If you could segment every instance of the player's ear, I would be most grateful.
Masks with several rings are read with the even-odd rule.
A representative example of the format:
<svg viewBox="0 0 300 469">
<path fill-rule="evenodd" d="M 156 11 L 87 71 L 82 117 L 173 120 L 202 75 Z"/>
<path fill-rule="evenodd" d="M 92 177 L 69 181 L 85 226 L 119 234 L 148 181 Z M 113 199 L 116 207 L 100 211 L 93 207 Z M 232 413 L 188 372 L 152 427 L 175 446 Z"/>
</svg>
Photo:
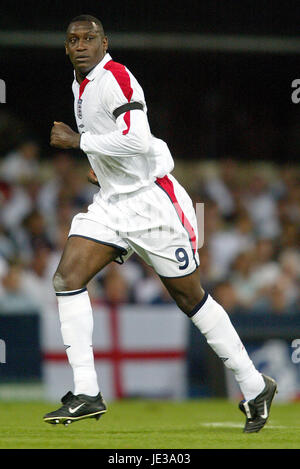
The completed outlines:
<svg viewBox="0 0 300 469">
<path fill-rule="evenodd" d="M 102 40 L 103 50 L 106 52 L 108 48 L 108 40 L 107 36 L 103 36 Z"/>
<path fill-rule="evenodd" d="M 64 42 L 65 50 L 66 55 L 69 55 L 69 52 L 67 46 L 67 42 L 66 41 Z"/>
</svg>

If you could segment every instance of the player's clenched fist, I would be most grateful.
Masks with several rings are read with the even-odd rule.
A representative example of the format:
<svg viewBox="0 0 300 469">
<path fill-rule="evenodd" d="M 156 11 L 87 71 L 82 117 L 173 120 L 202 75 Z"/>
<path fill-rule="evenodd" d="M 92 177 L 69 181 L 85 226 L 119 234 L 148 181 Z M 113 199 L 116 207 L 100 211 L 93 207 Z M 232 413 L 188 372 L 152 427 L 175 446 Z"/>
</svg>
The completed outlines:
<svg viewBox="0 0 300 469">
<path fill-rule="evenodd" d="M 65 149 L 75 148 L 79 148 L 80 142 L 80 134 L 75 132 L 67 125 L 62 122 L 55 122 L 51 130 L 50 141 L 50 145 L 58 148 Z"/>
</svg>

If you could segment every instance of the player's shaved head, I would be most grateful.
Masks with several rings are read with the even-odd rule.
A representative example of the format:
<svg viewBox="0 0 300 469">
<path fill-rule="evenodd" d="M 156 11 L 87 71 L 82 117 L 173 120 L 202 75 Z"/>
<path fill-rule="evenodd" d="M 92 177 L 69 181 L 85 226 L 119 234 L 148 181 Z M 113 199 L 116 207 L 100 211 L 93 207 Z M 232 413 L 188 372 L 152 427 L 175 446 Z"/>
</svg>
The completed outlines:
<svg viewBox="0 0 300 469">
<path fill-rule="evenodd" d="M 68 33 L 71 27 L 74 23 L 82 22 L 86 22 L 93 23 L 98 27 L 100 34 L 102 37 L 105 36 L 103 25 L 99 19 L 91 15 L 82 14 L 73 18 L 70 22 L 67 29 L 67 33 Z"/>
</svg>

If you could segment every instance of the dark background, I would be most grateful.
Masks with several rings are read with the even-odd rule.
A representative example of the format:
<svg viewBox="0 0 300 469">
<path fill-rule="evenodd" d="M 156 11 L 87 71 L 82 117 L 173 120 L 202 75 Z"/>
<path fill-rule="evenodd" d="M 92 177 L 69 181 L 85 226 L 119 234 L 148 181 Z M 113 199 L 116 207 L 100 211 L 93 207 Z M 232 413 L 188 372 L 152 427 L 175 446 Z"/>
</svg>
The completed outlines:
<svg viewBox="0 0 300 469">
<path fill-rule="evenodd" d="M 298 158 L 300 147 L 300 106 L 291 102 L 291 82 L 300 76 L 300 53 L 250 53 L 167 50 L 139 50 L 111 48 L 109 51 L 115 60 L 125 64 L 134 74 L 144 88 L 152 132 L 167 141 L 175 158 L 219 158 L 230 155 L 240 159 L 262 159 L 295 163 Z M 162 1 L 88 2 L 1 2 L 0 31 L 25 30 L 64 31 L 69 21 L 74 16 L 83 13 L 93 14 L 101 19 L 107 34 L 117 32 L 182 33 L 252 35 L 283 37 L 299 37 L 300 1 L 283 2 L 271 1 L 224 1 L 166 2 Z M 16 120 L 15 133 L 6 137 L 0 132 L 0 151 L 3 155 L 24 133 L 36 136 L 43 146 L 45 156 L 51 152 L 48 141 L 52 120 L 62 120 L 74 127 L 72 87 L 73 72 L 62 48 L 27 48 L 5 47 L 0 45 L 0 77 L 7 82 L 7 104 L 0 106 L 0 113 L 9 112 Z"/>
<path fill-rule="evenodd" d="M 81 13 L 88 13 L 99 17 L 103 22 L 107 31 L 146 31 L 150 32 L 157 31 L 197 32 L 208 33 L 281 35 L 299 35 L 299 14 L 300 8 L 298 0 L 288 0 L 284 2 L 279 0 L 188 0 L 184 2 L 160 0 L 127 0 L 119 1 L 113 0 L 105 2 L 97 1 L 75 1 L 63 2 L 55 0 L 39 2 L 35 1 L 12 1 L 2 0 L 1 7 L 0 29 L 41 30 L 57 30 L 64 31 L 70 18 Z"/>
</svg>

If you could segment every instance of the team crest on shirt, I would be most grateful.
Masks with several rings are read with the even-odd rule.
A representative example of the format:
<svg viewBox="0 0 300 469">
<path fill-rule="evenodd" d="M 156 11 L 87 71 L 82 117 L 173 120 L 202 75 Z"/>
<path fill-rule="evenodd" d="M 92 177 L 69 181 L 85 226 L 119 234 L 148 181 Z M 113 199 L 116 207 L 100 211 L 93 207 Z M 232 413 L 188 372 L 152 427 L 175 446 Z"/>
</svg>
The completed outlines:
<svg viewBox="0 0 300 469">
<path fill-rule="evenodd" d="M 82 119 L 82 99 L 80 99 L 82 98 L 78 99 L 77 106 L 77 115 L 79 119 Z"/>
</svg>

